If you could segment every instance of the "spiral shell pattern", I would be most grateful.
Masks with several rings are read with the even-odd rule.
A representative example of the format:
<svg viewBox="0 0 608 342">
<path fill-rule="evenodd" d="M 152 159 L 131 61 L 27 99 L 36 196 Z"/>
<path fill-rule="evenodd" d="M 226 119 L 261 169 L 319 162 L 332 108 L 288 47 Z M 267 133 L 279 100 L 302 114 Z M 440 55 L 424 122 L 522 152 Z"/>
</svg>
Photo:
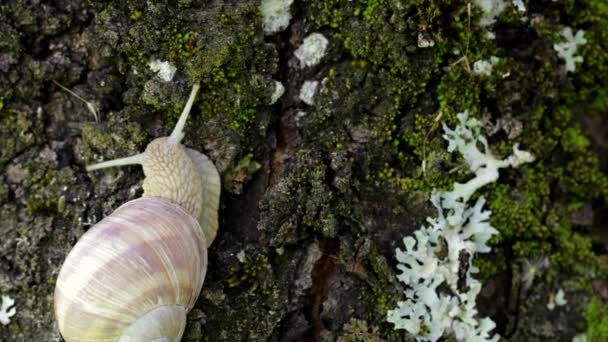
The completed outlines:
<svg viewBox="0 0 608 342">
<path fill-rule="evenodd" d="M 67 341 L 140 341 L 138 337 L 130 338 L 126 335 L 139 336 L 148 341 L 179 341 L 184 330 L 186 313 L 193 307 L 202 287 L 207 267 L 207 242 L 198 221 L 183 208 L 167 200 L 153 197 L 146 197 L 127 202 L 86 232 L 69 254 L 60 272 L 55 291 L 55 311 L 61 333 Z"/>
</svg>

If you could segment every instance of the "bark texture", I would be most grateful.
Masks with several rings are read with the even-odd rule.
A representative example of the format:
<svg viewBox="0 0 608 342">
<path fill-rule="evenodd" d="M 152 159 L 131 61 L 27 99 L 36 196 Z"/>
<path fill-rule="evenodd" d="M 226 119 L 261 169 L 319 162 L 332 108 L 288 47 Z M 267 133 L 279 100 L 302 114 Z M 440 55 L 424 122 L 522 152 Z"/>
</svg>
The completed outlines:
<svg viewBox="0 0 608 342">
<path fill-rule="evenodd" d="M 414 338 L 386 322 L 386 314 L 402 297 L 403 287 L 396 279 L 394 250 L 434 212 L 428 198 L 432 189 L 449 189 L 454 182 L 469 179 L 458 155 L 447 153 L 441 125 L 455 126 L 457 113 L 466 110 L 482 121 L 494 154 L 505 158 L 515 143 L 535 154 L 537 160 L 518 169 L 501 171 L 500 181 L 481 190 L 500 235 L 492 239 L 493 253 L 474 258 L 485 286 L 477 301 L 480 314 L 497 322 L 496 332 L 509 341 L 568 340 L 585 330 L 590 337 L 608 334 L 606 285 L 608 166 L 608 7 L 603 0 L 531 1 L 523 13 L 509 2 L 491 27 L 478 26 L 485 15 L 479 7 L 460 0 L 358 0 L 294 1 L 289 26 L 277 34 L 265 34 L 258 0 L 167 1 L 17 0 L 0 3 L 0 170 L 0 294 L 15 297 L 17 312 L 8 326 L 0 325 L 1 341 L 61 341 L 51 308 L 57 272 L 70 249 L 87 229 L 125 202 L 141 196 L 142 173 L 138 166 L 86 173 L 84 165 L 139 153 L 152 138 L 169 135 L 194 80 L 202 85 L 186 130 L 185 145 L 208 154 L 220 171 L 223 186 L 219 234 L 209 253 L 209 269 L 201 296 L 189 316 L 184 341 L 400 341 Z M 583 61 L 570 73 L 553 48 L 565 26 L 584 31 L 587 42 L 577 50 Z M 307 36 L 320 32 L 330 43 L 319 65 L 302 67 L 294 53 Z M 148 67 L 153 60 L 168 61 L 178 69 L 173 79 L 167 83 Z M 565 291 L 568 304 L 551 311 L 545 306 L 560 288 Z M 494 56 L 498 57 L 489 75 L 475 73 L 474 63 Z M 301 86 L 307 81 L 319 81 L 313 99 L 300 100 Z M 97 107 L 98 122 L 82 102 L 55 84 L 55 80 Z M 277 80 L 285 86 L 285 94 L 272 104 Z"/>
</svg>

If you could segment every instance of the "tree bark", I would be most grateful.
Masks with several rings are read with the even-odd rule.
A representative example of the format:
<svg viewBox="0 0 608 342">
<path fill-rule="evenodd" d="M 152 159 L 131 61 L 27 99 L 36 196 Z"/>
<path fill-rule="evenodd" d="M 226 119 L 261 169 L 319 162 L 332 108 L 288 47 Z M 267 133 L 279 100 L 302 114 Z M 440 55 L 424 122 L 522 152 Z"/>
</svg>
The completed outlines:
<svg viewBox="0 0 608 342">
<path fill-rule="evenodd" d="M 185 145 L 209 155 L 222 175 L 220 231 L 209 251 L 209 267 L 201 296 L 189 316 L 184 341 L 400 341 L 414 338 L 386 321 L 387 311 L 396 307 L 407 286 L 397 281 L 395 249 L 404 247 L 402 241 L 436 214 L 428 199 L 433 189 L 447 189 L 470 178 L 459 155 L 447 153 L 441 125 L 455 126 L 457 113 L 466 111 L 480 120 L 494 155 L 505 158 L 516 143 L 536 156 L 536 162 L 502 172 L 499 181 L 481 190 L 500 235 L 491 241 L 492 253 L 474 256 L 484 287 L 477 300 L 479 317 L 491 317 L 497 324 L 496 333 L 511 341 L 564 340 L 600 324 L 581 317 L 592 297 L 606 298 L 606 235 L 608 118 L 608 8 L 599 1 L 568 2 L 535 1 L 522 13 L 509 1 L 490 27 L 478 24 L 489 18 L 481 8 L 467 2 L 438 0 L 296 1 L 289 7 L 289 26 L 277 33 L 266 33 L 259 1 L 121 1 L 61 0 L 42 2 L 17 1 L 0 4 L 0 169 L 0 294 L 15 298 L 17 314 L 0 331 L 1 341 L 61 341 L 53 313 L 53 288 L 65 256 L 84 232 L 125 202 L 141 196 L 142 168 L 133 166 L 86 173 L 85 165 L 140 153 L 151 139 L 169 135 L 194 81 L 202 85 L 186 129 Z M 565 26 L 584 30 L 587 41 L 575 53 L 583 58 L 571 73 L 553 47 Z M 315 32 L 330 42 L 318 64 L 304 65 L 294 52 Z M 149 67 L 156 59 L 177 67 L 170 81 Z M 548 311 L 546 306 L 562 288 L 569 304 Z M 319 82 L 310 97 L 301 93 L 306 81 Z M 478 72 L 478 60 L 490 63 L 488 74 Z M 286 92 L 273 103 L 278 81 Z M 84 101 L 97 108 L 97 120 Z M 58 83 L 76 93 L 83 101 L 61 88 Z"/>
</svg>

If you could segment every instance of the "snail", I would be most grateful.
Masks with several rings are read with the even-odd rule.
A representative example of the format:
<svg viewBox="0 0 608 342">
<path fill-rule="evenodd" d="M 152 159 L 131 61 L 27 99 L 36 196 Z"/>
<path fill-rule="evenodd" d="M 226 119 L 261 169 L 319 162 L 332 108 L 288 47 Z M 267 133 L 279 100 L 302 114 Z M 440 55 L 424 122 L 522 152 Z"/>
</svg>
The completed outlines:
<svg viewBox="0 0 608 342">
<path fill-rule="evenodd" d="M 187 313 L 194 305 L 201 290 L 207 267 L 207 249 L 214 239 L 218 228 L 218 211 L 221 186 L 218 173 L 212 162 L 203 153 L 182 146 L 183 129 L 200 85 L 195 84 L 179 119 L 170 136 L 158 138 L 149 143 L 145 152 L 129 157 L 104 162 L 86 167 L 88 171 L 122 165 L 141 164 L 145 175 L 142 197 L 125 203 L 86 232 L 69 253 L 59 273 L 54 294 L 54 309 L 60 332 L 66 341 L 179 341 L 185 329 Z"/>
</svg>

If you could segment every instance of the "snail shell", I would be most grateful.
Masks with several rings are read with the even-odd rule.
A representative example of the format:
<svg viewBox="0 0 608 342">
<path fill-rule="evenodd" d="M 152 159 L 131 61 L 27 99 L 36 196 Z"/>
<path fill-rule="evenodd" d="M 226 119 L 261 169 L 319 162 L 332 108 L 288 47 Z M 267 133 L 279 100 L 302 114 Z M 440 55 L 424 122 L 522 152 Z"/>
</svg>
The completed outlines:
<svg viewBox="0 0 608 342">
<path fill-rule="evenodd" d="M 137 155 L 101 163 L 88 167 L 88 171 L 100 168 L 141 163 L 146 177 L 143 184 L 144 193 L 142 198 L 127 202 L 86 232 L 68 255 L 59 273 L 55 291 L 55 312 L 61 334 L 68 342 L 91 341 L 179 341 L 184 332 L 187 313 L 194 305 L 201 290 L 207 269 L 207 248 L 216 236 L 218 225 L 218 211 L 221 186 L 218 172 L 212 162 L 200 152 L 185 148 L 180 142 L 184 135 L 183 128 L 198 89 L 196 84 L 171 136 L 155 139 L 147 146 L 146 151 Z"/>
<path fill-rule="evenodd" d="M 68 341 L 151 341 L 168 336 L 176 337 L 172 341 L 179 341 L 184 330 L 186 313 L 193 307 L 202 287 L 207 267 L 207 243 L 198 221 L 180 206 L 165 199 L 149 197 L 127 202 L 97 224 L 83 235 L 66 259 L 58 279 L 55 295 L 56 314 L 60 330 Z M 147 333 L 134 336 L 129 334 L 130 329 L 135 334 Z"/>
</svg>

